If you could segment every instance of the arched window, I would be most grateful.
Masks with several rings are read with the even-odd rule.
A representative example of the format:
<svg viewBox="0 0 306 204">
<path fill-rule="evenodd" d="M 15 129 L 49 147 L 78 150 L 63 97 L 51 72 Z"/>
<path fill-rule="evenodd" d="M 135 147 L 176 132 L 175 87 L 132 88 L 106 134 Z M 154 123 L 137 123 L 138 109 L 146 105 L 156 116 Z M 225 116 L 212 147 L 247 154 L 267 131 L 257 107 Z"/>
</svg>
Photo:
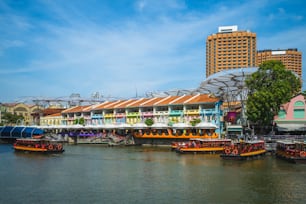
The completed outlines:
<svg viewBox="0 0 306 204">
<path fill-rule="evenodd" d="M 278 114 L 278 118 L 281 119 L 285 119 L 286 118 L 286 114 L 285 110 L 279 110 Z"/>
<path fill-rule="evenodd" d="M 305 118 L 305 105 L 303 101 L 298 101 L 294 103 L 294 113 L 293 115 L 294 119 L 300 119 Z"/>
</svg>

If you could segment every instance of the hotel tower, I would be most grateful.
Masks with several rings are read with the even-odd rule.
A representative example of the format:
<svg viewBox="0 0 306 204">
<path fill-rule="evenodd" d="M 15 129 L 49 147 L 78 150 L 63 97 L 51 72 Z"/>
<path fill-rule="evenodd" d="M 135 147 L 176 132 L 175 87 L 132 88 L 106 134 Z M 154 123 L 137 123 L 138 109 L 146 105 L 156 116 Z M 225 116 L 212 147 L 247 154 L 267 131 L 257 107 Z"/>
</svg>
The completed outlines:
<svg viewBox="0 0 306 204">
<path fill-rule="evenodd" d="M 234 25 L 235 26 L 223 26 L 218 28 L 218 33 L 213 34 L 207 37 L 206 44 L 206 78 L 213 74 L 219 72 L 223 70 L 235 69 L 239 68 L 254 67 L 257 65 L 256 60 L 257 55 L 256 44 L 256 34 L 249 31 L 239 31 L 238 26 Z"/>
<path fill-rule="evenodd" d="M 302 76 L 302 53 L 297 50 L 299 49 L 293 48 L 295 49 L 277 50 L 259 50 L 257 53 L 257 60 L 258 66 L 263 62 L 269 60 L 278 60 L 282 62 L 285 65 L 286 69 L 290 70 L 294 72 L 301 78 Z"/>
</svg>

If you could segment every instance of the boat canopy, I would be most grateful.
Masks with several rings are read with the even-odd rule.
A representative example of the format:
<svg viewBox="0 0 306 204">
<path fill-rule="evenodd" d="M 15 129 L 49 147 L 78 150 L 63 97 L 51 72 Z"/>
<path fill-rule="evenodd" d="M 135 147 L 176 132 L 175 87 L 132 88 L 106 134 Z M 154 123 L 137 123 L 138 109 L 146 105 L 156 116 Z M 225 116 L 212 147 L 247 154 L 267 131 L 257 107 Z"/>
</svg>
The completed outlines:
<svg viewBox="0 0 306 204">
<path fill-rule="evenodd" d="M 2 126 L 4 127 L 0 127 L 0 138 L 30 138 L 36 135 L 41 135 L 45 132 L 41 129 L 33 127 L 21 126 Z"/>
<path fill-rule="evenodd" d="M 207 129 L 215 129 L 218 127 L 216 125 L 210 122 L 201 122 L 199 123 L 194 127 L 198 128 L 202 129 L 200 128 Z"/>
<path fill-rule="evenodd" d="M 176 129 L 180 129 L 191 128 L 192 126 L 188 124 L 184 123 L 180 122 L 182 123 L 175 123 L 171 126 Z"/>
</svg>

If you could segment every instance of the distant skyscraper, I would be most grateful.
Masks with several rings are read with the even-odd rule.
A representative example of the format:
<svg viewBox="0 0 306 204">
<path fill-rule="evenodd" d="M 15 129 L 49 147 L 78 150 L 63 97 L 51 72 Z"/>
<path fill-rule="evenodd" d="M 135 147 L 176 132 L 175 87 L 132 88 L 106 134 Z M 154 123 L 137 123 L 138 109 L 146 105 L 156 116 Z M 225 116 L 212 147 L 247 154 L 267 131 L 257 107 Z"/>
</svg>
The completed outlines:
<svg viewBox="0 0 306 204">
<path fill-rule="evenodd" d="M 263 62 L 269 60 L 279 60 L 284 64 L 287 69 L 292 71 L 299 75 L 301 78 L 302 76 L 302 53 L 300 52 L 295 48 L 294 49 L 280 50 L 259 50 L 257 53 L 257 66 L 258 66 Z"/>
<path fill-rule="evenodd" d="M 206 42 L 206 77 L 223 70 L 235 69 L 239 68 L 254 67 L 257 65 L 256 61 L 256 57 L 257 52 L 256 47 L 256 34 L 249 31 L 238 31 L 238 26 L 223 26 L 218 28 L 218 33 L 208 36 Z"/>
</svg>

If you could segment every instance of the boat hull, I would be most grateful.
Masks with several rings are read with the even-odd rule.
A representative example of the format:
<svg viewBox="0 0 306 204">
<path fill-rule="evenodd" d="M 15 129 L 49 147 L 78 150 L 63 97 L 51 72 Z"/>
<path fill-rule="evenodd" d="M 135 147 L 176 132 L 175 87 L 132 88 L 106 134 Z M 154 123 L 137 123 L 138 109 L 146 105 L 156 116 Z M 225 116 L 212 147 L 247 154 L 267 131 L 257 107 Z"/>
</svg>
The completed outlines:
<svg viewBox="0 0 306 204">
<path fill-rule="evenodd" d="M 51 150 L 44 148 L 27 147 L 21 146 L 14 146 L 14 150 L 17 152 L 28 152 L 35 153 L 52 154 L 57 154 L 62 153 L 66 150 L 63 149 L 59 150 L 55 149 L 57 150 Z"/>
<path fill-rule="evenodd" d="M 224 148 L 222 147 L 209 147 L 207 148 L 177 148 L 175 151 L 178 153 L 185 154 L 192 153 L 196 154 L 194 153 L 200 153 L 204 154 L 211 153 L 219 153 L 223 152 Z"/>
<path fill-rule="evenodd" d="M 190 141 L 190 137 L 182 138 L 184 137 L 177 138 L 179 137 L 170 137 L 166 138 L 161 137 L 151 138 L 147 137 L 149 138 L 141 137 L 143 138 L 134 137 L 135 146 L 136 145 L 164 145 L 171 146 L 173 142 L 186 142 Z"/>
<path fill-rule="evenodd" d="M 291 163 L 300 164 L 306 164 L 306 157 L 296 157 L 288 155 L 280 154 L 281 153 L 276 153 L 276 157 L 289 162 Z"/>
<path fill-rule="evenodd" d="M 220 157 L 224 158 L 222 159 L 231 160 L 246 160 L 257 159 L 265 155 L 266 154 L 266 150 L 258 150 L 260 151 L 256 151 L 245 153 L 235 155 L 231 154 L 221 154 Z"/>
</svg>

